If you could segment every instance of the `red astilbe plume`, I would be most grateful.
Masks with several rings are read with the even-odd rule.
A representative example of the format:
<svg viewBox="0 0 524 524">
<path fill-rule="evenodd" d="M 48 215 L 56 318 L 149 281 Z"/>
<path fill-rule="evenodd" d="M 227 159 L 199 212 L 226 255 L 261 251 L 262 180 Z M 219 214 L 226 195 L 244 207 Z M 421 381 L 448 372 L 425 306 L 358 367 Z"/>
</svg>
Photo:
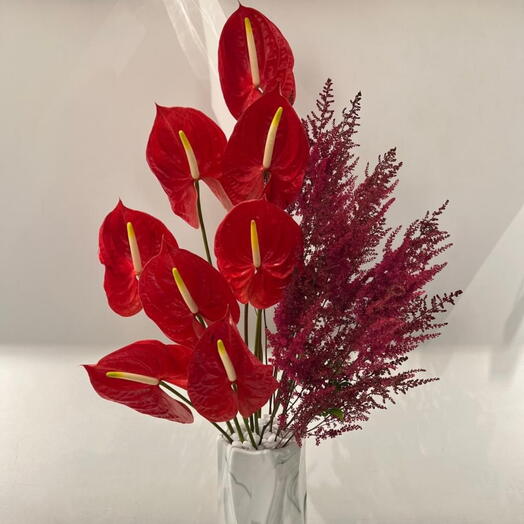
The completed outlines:
<svg viewBox="0 0 524 524">
<path fill-rule="evenodd" d="M 388 400 L 394 402 L 393 395 L 437 379 L 417 377 L 420 370 L 400 370 L 407 354 L 423 342 L 439 335 L 438 330 L 446 324 L 435 319 L 462 291 L 429 297 L 423 289 L 446 264 L 433 262 L 435 258 L 449 247 L 448 233 L 439 229 L 438 220 L 446 205 L 409 225 L 400 240 L 400 228 L 387 227 L 386 213 L 394 201 L 392 194 L 398 182 L 397 175 L 401 165 L 393 148 L 380 158 L 372 170 L 368 165 L 361 181 L 356 176 L 355 135 L 358 126 L 361 95 L 357 96 L 338 122 L 333 119 L 333 84 L 328 80 L 317 102 L 317 110 L 310 115 L 305 123 L 311 147 L 311 157 L 300 195 L 290 210 L 300 223 L 304 238 L 304 249 L 302 259 L 275 312 L 276 332 L 269 337 L 276 366 L 283 371 L 279 401 L 283 408 L 280 423 L 281 430 L 288 431 L 299 441 L 307 436 L 314 436 L 317 441 L 359 428 L 374 408 L 384 408 Z"/>
</svg>

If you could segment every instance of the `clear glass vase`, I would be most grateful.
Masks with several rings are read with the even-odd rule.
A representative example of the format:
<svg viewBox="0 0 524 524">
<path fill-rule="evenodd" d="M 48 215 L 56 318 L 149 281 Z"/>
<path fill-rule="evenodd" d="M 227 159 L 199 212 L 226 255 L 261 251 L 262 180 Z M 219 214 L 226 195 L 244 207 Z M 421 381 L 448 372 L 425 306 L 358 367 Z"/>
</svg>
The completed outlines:
<svg viewBox="0 0 524 524">
<path fill-rule="evenodd" d="M 305 449 L 293 442 L 281 449 L 268 449 L 253 451 L 232 446 L 220 437 L 218 441 L 218 493 L 219 523 L 224 524 L 306 524 L 306 490 Z"/>
</svg>

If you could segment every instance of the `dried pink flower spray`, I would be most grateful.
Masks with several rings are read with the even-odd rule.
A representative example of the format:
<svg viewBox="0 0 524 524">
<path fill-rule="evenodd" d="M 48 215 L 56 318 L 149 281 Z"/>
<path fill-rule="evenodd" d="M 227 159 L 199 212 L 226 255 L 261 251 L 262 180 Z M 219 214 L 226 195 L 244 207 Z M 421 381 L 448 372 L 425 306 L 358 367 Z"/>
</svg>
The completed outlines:
<svg viewBox="0 0 524 524">
<path fill-rule="evenodd" d="M 448 203 L 410 224 L 401 235 L 401 227 L 392 228 L 387 225 L 386 213 L 394 201 L 392 194 L 398 182 L 397 175 L 401 165 L 393 148 L 381 157 L 373 169 L 367 166 L 362 180 L 358 179 L 355 135 L 358 127 L 361 97 L 359 93 L 337 123 L 334 118 L 332 81 L 328 80 L 318 98 L 317 108 L 304 123 L 310 140 L 311 158 L 300 195 L 290 210 L 300 223 L 304 237 L 302 261 L 275 312 L 276 333 L 268 333 L 275 366 L 282 371 L 280 392 L 276 401 L 283 411 L 278 418 L 281 433 L 293 435 L 298 442 L 311 435 L 317 442 L 360 427 L 374 408 L 384 409 L 387 401 L 394 402 L 393 395 L 438 379 L 419 378 L 420 369 L 400 370 L 408 353 L 429 339 L 437 337 L 445 323 L 436 319 L 461 294 L 461 290 L 429 297 L 423 288 L 447 265 L 433 260 L 450 246 L 448 233 L 439 229 L 438 220 Z"/>
</svg>

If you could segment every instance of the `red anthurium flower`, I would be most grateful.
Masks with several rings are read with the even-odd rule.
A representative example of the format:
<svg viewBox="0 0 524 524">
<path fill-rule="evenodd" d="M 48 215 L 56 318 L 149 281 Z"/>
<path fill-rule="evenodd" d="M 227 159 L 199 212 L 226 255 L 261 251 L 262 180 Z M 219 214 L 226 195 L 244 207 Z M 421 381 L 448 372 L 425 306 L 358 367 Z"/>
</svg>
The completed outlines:
<svg viewBox="0 0 524 524">
<path fill-rule="evenodd" d="M 246 200 L 260 198 L 264 195 L 270 201 L 283 208 L 287 207 L 295 198 L 301 187 L 305 169 L 309 156 L 309 146 L 301 121 L 289 103 L 278 92 L 274 91 L 264 95 L 249 107 L 238 121 L 229 140 L 224 156 L 222 184 L 232 203 L 236 204 Z"/>
<path fill-rule="evenodd" d="M 226 320 L 222 320 L 207 328 L 195 348 L 188 372 L 188 393 L 195 409 L 204 417 L 213 422 L 228 421 L 239 412 L 244 417 L 248 417 L 263 406 L 278 386 L 278 383 L 272 375 L 272 366 L 262 364 L 250 351 L 241 338 L 236 328 Z"/>
<path fill-rule="evenodd" d="M 153 258 L 144 269 L 139 282 L 139 292 L 145 312 L 169 338 L 177 342 L 193 345 L 205 329 L 199 319 L 205 320 L 209 324 L 222 318 L 229 312 L 236 323 L 239 318 L 239 307 L 227 283 L 221 274 L 202 258 L 188 251 L 181 249 L 170 249 L 166 246 L 157 257 Z"/>
<path fill-rule="evenodd" d="M 197 190 L 194 183 L 202 178 L 227 209 L 231 205 L 220 184 L 222 155 L 226 144 L 226 137 L 219 127 L 203 113 L 191 108 L 157 106 L 157 114 L 150 134 L 146 152 L 147 162 L 168 196 L 173 212 L 195 228 L 199 227 L 197 208 Z"/>
<path fill-rule="evenodd" d="M 131 316 L 139 312 L 142 308 L 138 293 L 138 284 L 137 277 L 141 272 L 142 268 L 151 258 L 159 253 L 163 239 L 170 246 L 178 247 L 176 240 L 163 223 L 149 214 L 125 207 L 120 200 L 115 208 L 106 217 L 99 231 L 99 256 L 101 263 L 105 265 L 105 272 L 104 285 L 109 305 L 115 312 L 123 316 Z"/>
<path fill-rule="evenodd" d="M 241 6 L 228 19 L 222 31 L 219 43 L 218 67 L 223 95 L 230 112 L 236 119 L 263 93 L 279 87 L 288 101 L 293 104 L 295 97 L 295 83 L 293 73 L 294 58 L 290 46 L 277 27 L 261 13 L 254 9 Z"/>
<path fill-rule="evenodd" d="M 146 340 L 136 342 L 120 349 L 104 357 L 95 365 L 85 365 L 92 385 L 98 394 L 103 398 L 126 405 L 142 413 L 182 423 L 193 423 L 193 416 L 190 410 L 183 404 L 169 396 L 160 389 L 159 382 L 163 380 L 185 388 L 187 384 L 187 373 L 188 363 L 192 355 L 192 350 L 184 346 L 178 345 L 166 345 L 156 340 Z"/>
<path fill-rule="evenodd" d="M 229 283 L 237 299 L 242 303 L 250 302 L 253 306 L 260 309 L 270 307 L 280 300 L 284 289 L 290 279 L 298 257 L 302 241 L 302 234 L 299 226 L 288 214 L 275 205 L 263 200 L 251 200 L 237 205 L 229 212 L 218 227 L 215 238 L 215 252 L 219 269 Z"/>
</svg>

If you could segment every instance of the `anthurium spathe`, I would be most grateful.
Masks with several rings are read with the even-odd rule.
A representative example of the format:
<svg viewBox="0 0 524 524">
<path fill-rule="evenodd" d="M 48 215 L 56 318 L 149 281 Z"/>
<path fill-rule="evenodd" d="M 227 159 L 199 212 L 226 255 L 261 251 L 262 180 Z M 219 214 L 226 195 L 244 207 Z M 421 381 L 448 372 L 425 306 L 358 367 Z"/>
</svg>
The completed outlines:
<svg viewBox="0 0 524 524">
<path fill-rule="evenodd" d="M 182 423 L 193 423 L 193 416 L 190 410 L 180 402 L 172 398 L 160 389 L 160 381 L 166 381 L 184 388 L 187 386 L 187 375 L 188 363 L 192 355 L 192 349 L 181 345 L 167 345 L 155 340 L 146 340 L 135 342 L 103 357 L 96 365 L 84 365 L 92 385 L 96 391 L 102 398 L 123 404 L 141 413 Z"/>
<path fill-rule="evenodd" d="M 279 86 L 288 101 L 293 104 L 295 97 L 295 82 L 293 72 L 294 59 L 290 46 L 278 28 L 260 12 L 251 8 L 240 6 L 228 19 L 222 31 L 219 42 L 218 63 L 221 86 L 225 101 L 232 115 L 238 119 L 243 112 L 265 92 L 273 90 Z"/>
<path fill-rule="evenodd" d="M 228 421 L 239 412 L 244 417 L 248 417 L 263 406 L 279 385 L 272 373 L 272 366 L 262 364 L 246 346 L 236 328 L 226 319 L 222 319 L 206 329 L 195 348 L 188 370 L 188 394 L 195 409 L 203 416 L 213 422 Z"/>
<path fill-rule="evenodd" d="M 234 205 L 243 201 L 263 197 L 284 209 L 294 200 L 301 187 L 305 169 L 309 156 L 308 142 L 300 119 L 286 99 L 275 90 L 264 95 L 247 109 L 238 121 L 228 142 L 224 156 L 222 184 L 229 198 Z"/>
<path fill-rule="evenodd" d="M 199 221 L 197 207 L 197 190 L 196 185 L 200 179 L 206 183 L 227 209 L 231 205 L 221 186 L 221 162 L 226 143 L 226 137 L 217 124 L 200 111 L 191 108 L 177 107 L 163 107 L 157 105 L 156 117 L 148 141 L 146 153 L 147 162 L 168 196 L 173 212 L 193 227 L 199 228 Z"/>
<path fill-rule="evenodd" d="M 218 227 L 215 238 L 215 253 L 219 269 L 229 283 L 237 299 L 242 303 L 250 303 L 255 307 L 261 309 L 270 307 L 280 300 L 283 290 L 289 281 L 297 261 L 302 243 L 302 234 L 299 226 L 289 215 L 278 207 L 264 200 L 251 200 L 236 205 L 226 216 Z"/>
<path fill-rule="evenodd" d="M 138 292 L 138 278 L 144 265 L 154 256 L 158 254 L 163 240 L 171 246 L 178 247 L 175 238 L 161 221 L 146 213 L 125 207 L 120 200 L 115 208 L 107 215 L 102 224 L 99 233 L 99 259 L 105 266 L 104 288 L 106 293 L 109 305 L 115 312 L 123 316 L 131 316 L 139 312 L 142 308 Z"/>
<path fill-rule="evenodd" d="M 200 257 L 186 250 L 180 249 L 171 249 L 165 244 L 158 256 L 152 259 L 143 270 L 139 285 L 139 293 L 145 312 L 169 338 L 176 342 L 194 345 L 204 330 L 203 324 L 217 321 L 229 312 L 236 323 L 239 318 L 239 308 L 230 288 L 223 276 L 206 261 Z"/>
</svg>

